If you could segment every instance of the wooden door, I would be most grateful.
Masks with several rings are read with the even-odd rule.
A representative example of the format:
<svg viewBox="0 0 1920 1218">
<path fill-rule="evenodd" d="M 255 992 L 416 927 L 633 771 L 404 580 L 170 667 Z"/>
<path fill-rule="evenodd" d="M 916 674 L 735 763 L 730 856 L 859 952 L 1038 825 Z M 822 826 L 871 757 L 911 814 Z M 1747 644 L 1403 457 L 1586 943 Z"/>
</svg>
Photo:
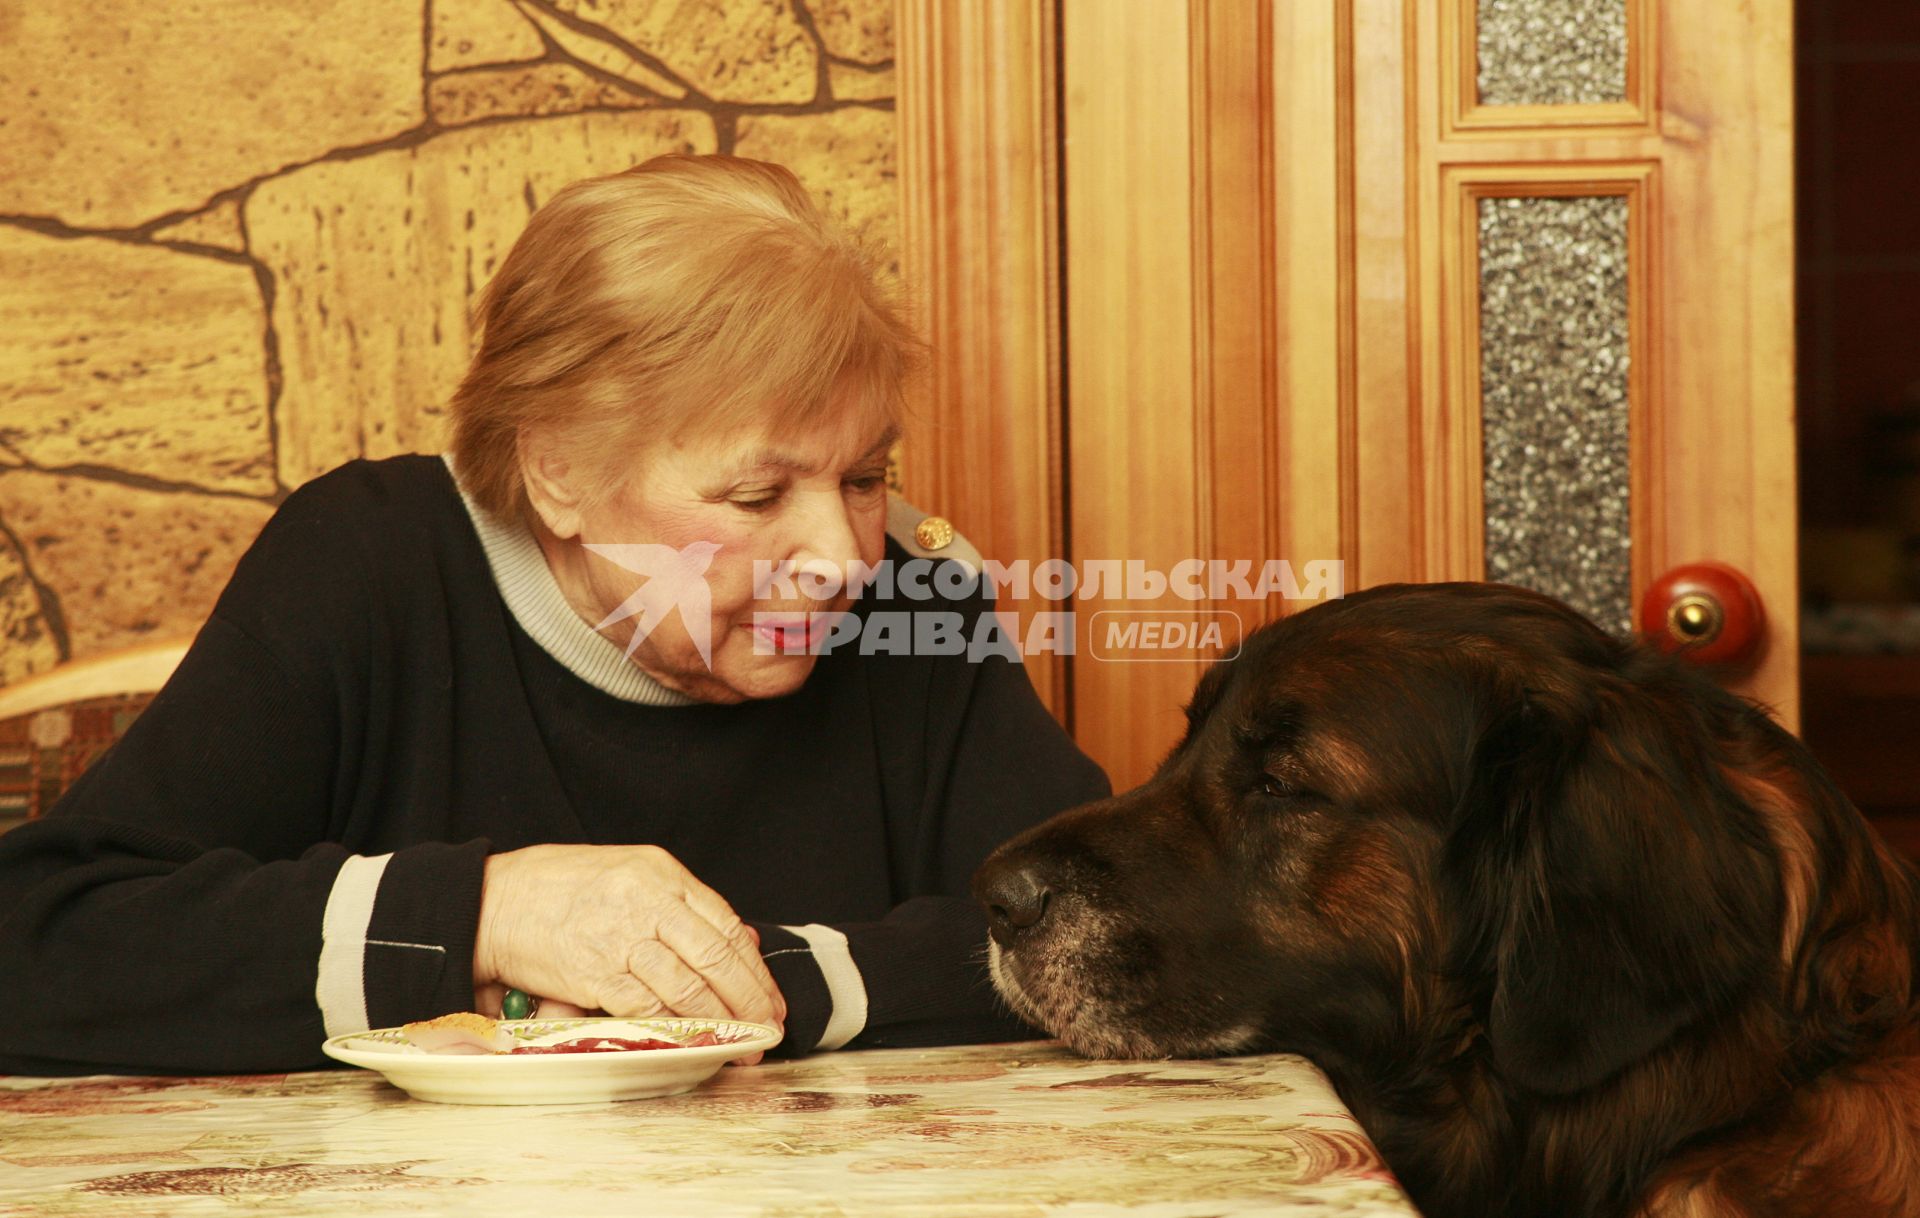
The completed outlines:
<svg viewBox="0 0 1920 1218">
<path fill-rule="evenodd" d="M 998 272 L 1007 281 L 1045 284 L 1044 303 L 1010 322 L 1046 321 L 1044 394 L 980 399 L 950 367 L 944 417 L 1017 420 L 1048 447 L 970 467 L 975 500 L 1037 505 L 982 547 L 1037 547 L 1078 562 L 1127 558 L 1164 573 L 1185 559 L 1340 559 L 1349 590 L 1397 580 L 1506 578 L 1566 595 L 1619 629 L 1651 580 L 1681 562 L 1727 562 L 1753 579 L 1770 618 L 1762 654 L 1730 682 L 1796 721 L 1795 508 L 1792 427 L 1792 89 L 1790 0 L 1513 0 L 1484 8 L 1473 0 L 1078 0 L 952 6 L 921 0 L 902 5 L 902 140 L 948 149 L 947 180 L 992 181 L 992 198 L 959 207 L 921 163 L 902 163 L 909 215 L 925 216 L 923 276 L 982 274 L 952 246 L 953 233 L 987 233 L 980 216 L 1028 216 L 1046 274 Z M 1046 671 L 1051 702 L 1121 789 L 1142 780 L 1179 733 L 1181 704 L 1207 657 L 1201 651 L 1152 664 L 1097 656 L 1100 598 L 1081 602 L 1081 648 Z M 957 337 L 988 350 L 1010 319 L 950 303 L 930 318 L 936 347 Z M 993 125 L 1029 134 L 1021 148 L 1057 170 L 1025 174 L 1037 196 L 1007 190 Z M 1299 604 L 1271 598 L 1232 606 L 1251 626 Z"/>
</svg>

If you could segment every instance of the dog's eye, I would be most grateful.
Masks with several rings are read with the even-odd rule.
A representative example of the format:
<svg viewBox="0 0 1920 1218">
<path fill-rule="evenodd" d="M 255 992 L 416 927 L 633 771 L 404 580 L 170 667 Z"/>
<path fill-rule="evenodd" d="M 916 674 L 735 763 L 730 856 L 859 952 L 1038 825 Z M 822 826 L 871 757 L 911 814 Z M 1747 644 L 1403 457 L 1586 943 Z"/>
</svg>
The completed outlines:
<svg viewBox="0 0 1920 1218">
<path fill-rule="evenodd" d="M 1260 776 L 1260 791 L 1267 799 L 1285 802 L 1289 807 L 1322 802 L 1319 793 L 1284 773 L 1263 772 Z"/>
</svg>

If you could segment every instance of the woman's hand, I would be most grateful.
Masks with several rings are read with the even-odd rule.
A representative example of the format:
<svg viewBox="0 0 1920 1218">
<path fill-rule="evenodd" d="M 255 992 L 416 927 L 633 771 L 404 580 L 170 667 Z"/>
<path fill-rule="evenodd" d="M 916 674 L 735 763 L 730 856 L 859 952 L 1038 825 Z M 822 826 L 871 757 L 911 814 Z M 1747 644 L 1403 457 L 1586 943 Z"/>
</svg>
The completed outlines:
<svg viewBox="0 0 1920 1218">
<path fill-rule="evenodd" d="M 548 1001 L 622 1017 L 669 1015 L 699 1018 L 730 1018 L 781 1026 L 786 1014 L 785 1002 L 759 955 L 757 939 L 722 898 L 704 885 L 665 850 L 654 846 L 539 845 L 488 857 L 474 960 L 475 989 L 499 983 L 541 996 L 545 1015 Z"/>
</svg>

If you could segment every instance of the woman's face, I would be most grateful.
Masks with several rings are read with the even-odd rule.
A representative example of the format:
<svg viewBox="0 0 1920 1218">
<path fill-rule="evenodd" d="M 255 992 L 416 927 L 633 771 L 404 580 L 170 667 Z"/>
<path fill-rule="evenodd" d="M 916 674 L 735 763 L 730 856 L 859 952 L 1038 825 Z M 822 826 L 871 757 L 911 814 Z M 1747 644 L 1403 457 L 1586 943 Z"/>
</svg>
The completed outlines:
<svg viewBox="0 0 1920 1218">
<path fill-rule="evenodd" d="M 886 455 L 896 436 L 848 423 L 798 435 L 765 429 L 657 446 L 638 460 L 622 491 L 601 505 L 556 514 L 545 509 L 535 486 L 529 489 L 549 530 L 539 530 L 549 563 L 573 607 L 652 677 L 703 702 L 730 702 L 788 694 L 803 684 L 818 656 L 807 646 L 822 638 L 831 616 L 849 608 L 859 588 L 845 586 L 852 563 L 877 564 L 885 553 Z M 832 576 L 830 600 L 808 599 L 808 571 Z M 704 587 L 707 655 L 689 622 L 699 619 Z M 795 577 L 769 583 L 768 569 Z M 633 646 L 636 631 L 644 626 L 645 638 Z"/>
</svg>

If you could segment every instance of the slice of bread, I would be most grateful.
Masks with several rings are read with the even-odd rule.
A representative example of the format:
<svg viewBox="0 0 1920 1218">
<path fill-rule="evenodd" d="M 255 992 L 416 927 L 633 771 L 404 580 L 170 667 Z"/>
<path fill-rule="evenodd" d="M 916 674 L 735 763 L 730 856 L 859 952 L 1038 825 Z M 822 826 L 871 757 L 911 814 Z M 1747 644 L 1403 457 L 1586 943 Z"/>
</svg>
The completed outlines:
<svg viewBox="0 0 1920 1218">
<path fill-rule="evenodd" d="M 498 1021 L 473 1012 L 458 1012 L 426 1020 L 404 1024 L 403 1031 L 410 1043 L 430 1053 L 451 1054 L 482 1054 L 505 1051 L 515 1043 L 512 1037 L 498 1026 Z"/>
</svg>

